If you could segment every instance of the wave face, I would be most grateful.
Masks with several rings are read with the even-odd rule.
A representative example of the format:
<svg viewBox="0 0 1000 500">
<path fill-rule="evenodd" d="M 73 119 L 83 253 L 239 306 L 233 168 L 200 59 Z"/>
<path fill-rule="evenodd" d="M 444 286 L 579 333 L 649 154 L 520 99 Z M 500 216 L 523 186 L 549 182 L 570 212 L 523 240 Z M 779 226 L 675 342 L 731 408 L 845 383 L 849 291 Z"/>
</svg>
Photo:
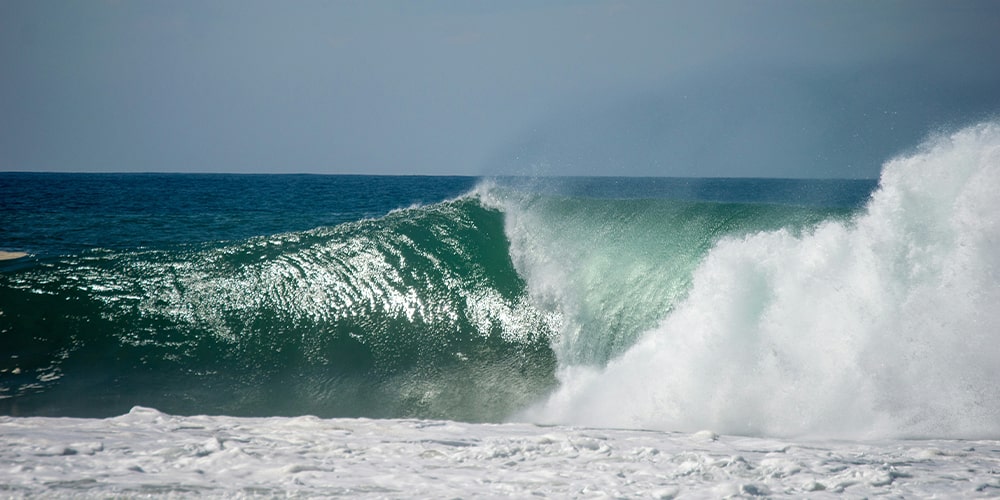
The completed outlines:
<svg viewBox="0 0 1000 500">
<path fill-rule="evenodd" d="M 624 353 L 603 366 L 590 363 L 564 363 L 559 370 L 560 388 L 544 402 L 522 414 L 523 419 L 605 426 L 692 430 L 710 428 L 719 432 L 761 435 L 819 435 L 853 437 L 1000 437 L 1000 249 L 1000 124 L 988 123 L 931 139 L 912 154 L 886 163 L 877 190 L 864 210 L 851 220 L 829 220 L 806 230 L 746 231 L 720 239 L 694 267 L 686 297 L 672 307 L 659 306 L 663 314 Z M 530 281 L 529 287 L 542 297 L 562 293 Z"/>
<path fill-rule="evenodd" d="M 413 416 L 496 421 L 554 386 L 555 359 L 549 347 L 549 320 L 527 304 L 524 283 L 514 270 L 505 243 L 502 213 L 485 207 L 472 196 L 434 205 L 395 211 L 383 217 L 309 231 L 254 238 L 231 244 L 201 244 L 166 250 L 130 251 L 95 250 L 73 257 L 50 258 L 0 276 L 0 324 L 6 356 L 0 359 L 0 402 L 10 414 L 103 416 L 123 413 L 138 403 L 174 413 L 221 413 L 234 415 Z"/>
</svg>

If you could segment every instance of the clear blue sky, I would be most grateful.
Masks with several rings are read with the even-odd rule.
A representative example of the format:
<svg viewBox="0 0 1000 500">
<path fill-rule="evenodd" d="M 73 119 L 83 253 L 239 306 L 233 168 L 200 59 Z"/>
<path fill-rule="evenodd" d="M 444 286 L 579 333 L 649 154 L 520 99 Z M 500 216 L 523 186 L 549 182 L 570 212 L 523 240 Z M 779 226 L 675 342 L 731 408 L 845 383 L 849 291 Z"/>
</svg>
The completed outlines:
<svg viewBox="0 0 1000 500">
<path fill-rule="evenodd" d="M 805 177 L 875 177 L 883 160 L 916 144 L 930 131 L 995 117 L 1000 105 L 1000 1 L 817 1 L 406 1 L 0 0 L 0 170 L 367 173 L 372 174 L 510 174 Z"/>
</svg>

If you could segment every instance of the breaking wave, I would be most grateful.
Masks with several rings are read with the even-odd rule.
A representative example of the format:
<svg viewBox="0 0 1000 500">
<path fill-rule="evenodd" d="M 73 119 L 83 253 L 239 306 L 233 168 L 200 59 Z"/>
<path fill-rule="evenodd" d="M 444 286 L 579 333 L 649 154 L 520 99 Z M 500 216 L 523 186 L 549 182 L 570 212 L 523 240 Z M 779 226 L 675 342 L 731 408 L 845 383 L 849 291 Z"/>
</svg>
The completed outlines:
<svg viewBox="0 0 1000 500">
<path fill-rule="evenodd" d="M 0 411 L 7 414 L 110 416 L 140 404 L 179 414 L 294 415 L 442 418 L 475 421 L 527 420 L 537 422 L 769 435 L 952 437 L 1000 436 L 1000 213 L 1000 124 L 988 123 L 932 138 L 913 153 L 888 162 L 872 197 L 860 205 L 810 203 L 820 190 L 802 196 L 803 203 L 776 203 L 766 195 L 781 182 L 757 182 L 747 199 L 718 200 L 709 196 L 599 196 L 491 181 L 458 198 L 329 227 L 219 243 L 179 244 L 162 250 L 96 249 L 59 257 L 33 257 L 0 266 Z"/>
</svg>

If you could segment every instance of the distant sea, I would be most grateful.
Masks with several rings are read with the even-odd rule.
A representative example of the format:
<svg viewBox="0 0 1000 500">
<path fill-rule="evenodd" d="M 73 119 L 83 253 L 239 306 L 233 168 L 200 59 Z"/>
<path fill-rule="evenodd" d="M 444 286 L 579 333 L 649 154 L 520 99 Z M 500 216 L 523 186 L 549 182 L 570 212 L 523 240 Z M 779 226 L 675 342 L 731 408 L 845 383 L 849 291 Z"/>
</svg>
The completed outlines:
<svg viewBox="0 0 1000 500">
<path fill-rule="evenodd" d="M 909 155 L 885 163 L 880 180 L 0 173 L 0 433 L 10 435 L 12 455 L 0 455 L 28 495 L 54 491 L 82 495 L 212 492 L 207 476 L 157 476 L 157 481 L 125 484 L 99 478 L 130 474 L 129 456 L 144 450 L 178 470 L 187 462 L 164 457 L 221 457 L 235 442 L 305 447 L 307 427 L 380 456 L 385 450 L 361 432 L 406 437 L 392 467 L 404 467 L 409 459 L 456 458 L 485 467 L 498 456 L 533 461 L 541 452 L 573 460 L 593 452 L 621 462 L 668 460 L 650 447 L 659 434 L 574 435 L 574 427 L 694 432 L 711 429 L 672 443 L 678 458 L 686 446 L 709 454 L 699 459 L 701 481 L 678 480 L 693 462 L 670 461 L 677 475 L 657 491 L 667 497 L 689 486 L 703 492 L 750 494 L 783 491 L 789 494 L 865 485 L 867 494 L 951 491 L 918 487 L 895 469 L 873 469 L 853 484 L 838 471 L 861 466 L 842 453 L 807 482 L 784 482 L 812 463 L 810 447 L 764 475 L 773 456 L 744 450 L 761 461 L 736 473 L 701 442 L 716 442 L 721 434 L 755 439 L 995 439 L 1000 436 L 1000 125 L 987 123 L 931 139 Z M 128 428 L 136 436 L 176 430 L 194 441 L 173 450 L 115 441 L 121 455 L 100 464 L 118 473 L 99 477 L 92 482 L 61 484 L 43 466 L 82 475 L 84 462 L 39 457 L 104 454 L 114 429 Z M 967 464 L 949 470 L 973 474 L 975 493 L 1000 486 Z M 757 482 L 705 491 L 721 473 Z M 283 471 L 275 484 L 301 480 L 301 470 L 335 472 L 337 465 Z M 526 422 L 560 427 L 481 427 L 480 423 Z M 937 448 L 951 453 L 975 447 L 948 440 Z M 965 454 L 963 460 L 996 462 L 992 452 Z M 591 465 L 567 465 L 583 482 Z M 915 466 L 925 458 L 900 458 L 899 467 Z M 407 489 L 359 490 L 377 496 Z M 306 494 L 331 494 L 316 482 Z M 38 417 L 87 417 L 101 420 L 53 420 Z M 503 491 L 531 493 L 530 484 Z M 631 442 L 627 458 L 614 451 Z M 549 484 L 551 494 L 574 493 Z"/>
</svg>

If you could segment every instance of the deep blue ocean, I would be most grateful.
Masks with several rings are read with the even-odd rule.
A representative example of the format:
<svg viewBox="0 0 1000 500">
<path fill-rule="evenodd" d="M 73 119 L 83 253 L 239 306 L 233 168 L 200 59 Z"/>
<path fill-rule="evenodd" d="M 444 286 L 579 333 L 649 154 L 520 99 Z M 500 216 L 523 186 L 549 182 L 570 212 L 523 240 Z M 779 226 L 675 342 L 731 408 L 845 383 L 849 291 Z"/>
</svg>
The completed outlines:
<svg viewBox="0 0 1000 500">
<path fill-rule="evenodd" d="M 0 414 L 110 417 L 139 404 L 178 414 L 294 415 L 445 418 L 497 422 L 555 389 L 559 364 L 601 365 L 620 354 L 684 296 L 699 260 L 722 237 L 773 229 L 805 231 L 823 221 L 848 219 L 863 207 L 877 182 L 748 179 L 380 177 L 372 176 L 0 173 L 0 250 L 28 255 L 0 262 Z M 551 277 L 537 275 L 554 266 L 574 292 L 562 298 L 532 289 Z M 585 339 L 565 348 L 570 334 Z"/>
</svg>

